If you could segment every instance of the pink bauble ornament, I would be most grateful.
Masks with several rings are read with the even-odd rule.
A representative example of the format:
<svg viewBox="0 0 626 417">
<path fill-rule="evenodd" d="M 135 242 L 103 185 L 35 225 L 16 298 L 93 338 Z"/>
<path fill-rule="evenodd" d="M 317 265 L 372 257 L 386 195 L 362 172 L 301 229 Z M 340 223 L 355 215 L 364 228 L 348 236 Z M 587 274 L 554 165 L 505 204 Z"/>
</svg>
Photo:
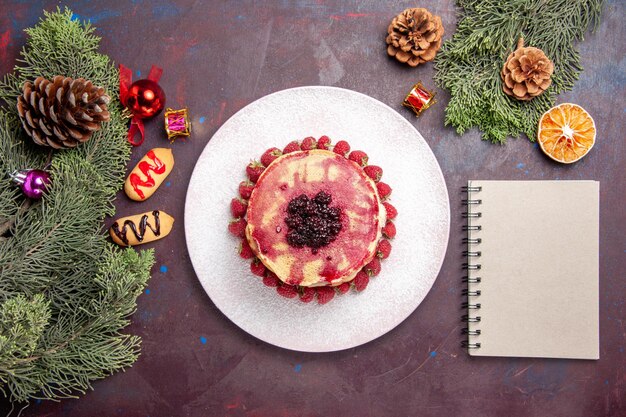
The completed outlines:
<svg viewBox="0 0 626 417">
<path fill-rule="evenodd" d="M 43 195 L 47 188 L 50 182 L 50 174 L 43 170 L 33 169 L 35 170 L 23 170 L 14 172 L 11 176 L 12 180 L 21 187 L 21 189 L 25 196 L 32 199 L 40 199 Z"/>
</svg>

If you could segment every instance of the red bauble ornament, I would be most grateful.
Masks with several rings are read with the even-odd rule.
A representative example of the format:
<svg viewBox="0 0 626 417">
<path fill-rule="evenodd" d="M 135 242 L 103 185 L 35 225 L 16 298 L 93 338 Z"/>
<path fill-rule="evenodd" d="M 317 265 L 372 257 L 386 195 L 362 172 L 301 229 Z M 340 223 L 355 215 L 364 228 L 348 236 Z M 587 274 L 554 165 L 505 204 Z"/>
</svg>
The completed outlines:
<svg viewBox="0 0 626 417">
<path fill-rule="evenodd" d="M 158 83 L 149 79 L 141 79 L 131 84 L 126 95 L 124 104 L 131 112 L 134 116 L 143 119 L 152 118 L 161 112 L 165 105 L 166 96 L 163 90 Z"/>
</svg>

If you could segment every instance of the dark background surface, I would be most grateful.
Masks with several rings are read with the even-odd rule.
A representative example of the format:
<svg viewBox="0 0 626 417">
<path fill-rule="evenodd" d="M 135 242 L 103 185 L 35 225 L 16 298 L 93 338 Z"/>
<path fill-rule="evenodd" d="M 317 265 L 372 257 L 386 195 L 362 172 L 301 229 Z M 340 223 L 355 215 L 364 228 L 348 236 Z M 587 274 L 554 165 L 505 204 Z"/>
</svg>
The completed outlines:
<svg viewBox="0 0 626 417">
<path fill-rule="evenodd" d="M 189 107 L 194 130 L 191 140 L 172 144 L 177 163 L 165 186 L 141 209 L 121 193 L 116 203 L 119 217 L 159 207 L 178 219 L 172 235 L 154 245 L 157 261 L 146 293 L 138 299 L 138 309 L 128 330 L 143 337 L 142 355 L 133 367 L 94 384 L 94 389 L 79 400 L 31 403 L 22 416 L 498 416 L 626 416 L 626 330 L 624 324 L 626 248 L 624 117 L 626 113 L 625 2 L 608 1 L 598 30 L 579 45 L 584 70 L 574 90 L 559 97 L 558 102 L 576 102 L 589 111 L 596 121 L 598 136 L 594 149 L 582 160 L 569 167 L 552 162 L 527 138 L 510 139 L 504 147 L 481 141 L 477 130 L 460 137 L 444 123 L 444 109 L 450 95 L 437 89 L 439 102 L 418 120 L 399 106 L 403 97 L 417 79 L 434 89 L 432 63 L 411 70 L 386 57 L 384 38 L 390 18 L 415 2 L 272 1 L 266 2 L 139 1 L 128 2 L 68 2 L 78 19 L 90 20 L 99 30 L 103 52 L 145 77 L 152 63 L 165 68 L 161 82 L 171 108 Z M 413 123 L 433 149 L 446 179 L 452 208 L 451 238 L 443 267 L 429 295 L 407 320 L 385 336 L 358 348 L 323 355 L 292 352 L 265 344 L 240 330 L 216 309 L 197 281 L 185 247 L 183 216 L 186 188 L 197 157 L 218 127 L 239 109 L 270 92 L 301 85 L 333 85 L 363 92 L 393 107 Z M 469 179 L 592 179 L 601 181 L 600 260 L 600 361 L 499 358 L 470 358 L 460 347 L 461 249 L 460 187 Z M 44 10 L 54 10 L 57 1 L 0 1 L 0 74 L 10 72 L 26 39 L 22 30 L 36 23 Z M 147 141 L 133 152 L 130 168 L 152 147 L 167 146 L 161 118 L 147 123 Z M 455 30 L 456 12 L 452 1 L 431 1 L 418 4 L 443 17 L 447 40 Z M 532 248 L 521 248 L 532 262 Z M 6 401 L 0 405 L 0 414 L 9 410 Z M 570 217 L 575 228 L 575 213 L 559 213 Z"/>
</svg>

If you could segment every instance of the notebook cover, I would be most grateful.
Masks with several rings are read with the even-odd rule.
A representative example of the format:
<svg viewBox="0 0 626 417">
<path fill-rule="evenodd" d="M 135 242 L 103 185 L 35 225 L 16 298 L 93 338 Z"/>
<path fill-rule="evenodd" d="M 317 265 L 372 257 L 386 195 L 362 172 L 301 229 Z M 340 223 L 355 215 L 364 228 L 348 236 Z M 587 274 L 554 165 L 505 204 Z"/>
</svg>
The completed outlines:
<svg viewBox="0 0 626 417">
<path fill-rule="evenodd" d="M 481 276 L 481 283 L 469 284 L 469 290 L 481 290 L 480 296 L 471 298 L 470 303 L 480 303 L 480 310 L 468 310 L 471 316 L 481 316 L 481 322 L 469 324 L 470 331 L 480 329 L 481 335 L 470 337 L 470 343 L 480 342 L 480 348 L 468 350 L 472 356 L 501 356 L 599 359 L 599 183 L 595 181 L 468 181 L 469 186 L 482 188 L 481 192 L 470 192 L 470 198 L 483 200 L 480 205 L 469 206 L 470 212 L 482 212 L 481 218 L 469 218 L 469 225 L 482 225 L 482 230 L 468 232 L 471 238 L 481 238 L 481 243 L 468 249 L 482 252 L 479 258 L 469 258 L 470 262 L 481 264 L 481 270 L 468 271 L 470 276 Z"/>
</svg>

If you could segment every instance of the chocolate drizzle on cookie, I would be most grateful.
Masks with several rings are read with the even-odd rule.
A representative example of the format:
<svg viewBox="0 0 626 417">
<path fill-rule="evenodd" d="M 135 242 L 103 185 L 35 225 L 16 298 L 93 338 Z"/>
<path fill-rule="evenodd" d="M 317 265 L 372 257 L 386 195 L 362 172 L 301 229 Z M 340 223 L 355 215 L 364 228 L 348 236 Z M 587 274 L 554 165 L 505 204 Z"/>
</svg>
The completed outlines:
<svg viewBox="0 0 626 417">
<path fill-rule="evenodd" d="M 148 223 L 148 215 L 144 214 L 141 218 L 139 223 L 139 227 L 131 220 L 126 220 L 123 225 L 122 229 L 120 230 L 118 222 L 113 223 L 112 228 L 113 233 L 126 245 L 130 244 L 127 237 L 127 229 L 130 228 L 139 242 L 142 242 L 144 238 L 146 229 L 149 227 L 155 236 L 160 236 L 160 226 L 159 211 L 155 209 L 152 213 L 154 220 L 154 227 Z"/>
</svg>

